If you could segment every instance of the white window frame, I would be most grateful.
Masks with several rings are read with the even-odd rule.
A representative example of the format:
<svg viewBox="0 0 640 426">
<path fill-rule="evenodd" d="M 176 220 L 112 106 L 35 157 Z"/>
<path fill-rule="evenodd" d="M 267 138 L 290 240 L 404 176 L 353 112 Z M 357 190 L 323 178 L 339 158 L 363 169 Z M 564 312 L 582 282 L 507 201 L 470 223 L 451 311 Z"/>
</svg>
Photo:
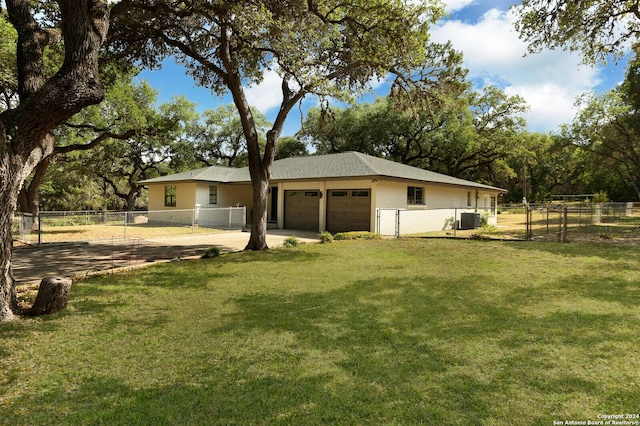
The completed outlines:
<svg viewBox="0 0 640 426">
<path fill-rule="evenodd" d="M 218 201 L 218 187 L 215 185 L 210 185 L 209 187 L 208 202 L 209 205 L 216 205 L 218 204 L 217 199 Z"/>
<path fill-rule="evenodd" d="M 424 187 L 414 186 L 407 186 L 407 204 L 410 206 L 425 206 L 425 201 L 424 196 L 425 194 Z M 418 193 L 421 195 L 418 197 Z"/>
</svg>

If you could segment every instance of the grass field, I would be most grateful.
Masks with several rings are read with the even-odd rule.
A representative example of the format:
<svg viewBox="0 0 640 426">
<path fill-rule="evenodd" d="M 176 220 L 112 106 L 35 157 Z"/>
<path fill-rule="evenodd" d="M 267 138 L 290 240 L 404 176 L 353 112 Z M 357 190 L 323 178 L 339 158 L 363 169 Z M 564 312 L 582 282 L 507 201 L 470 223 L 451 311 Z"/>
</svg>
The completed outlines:
<svg viewBox="0 0 640 426">
<path fill-rule="evenodd" d="M 635 246 L 612 245 L 402 239 L 343 242 L 269 251 L 227 254 L 214 259 L 169 263 L 120 275 L 104 276 L 74 283 L 68 309 L 52 316 L 0 324 L 0 423 L 4 425 L 85 424 L 132 425 L 360 424 L 497 425 L 552 425 L 554 421 L 597 421 L 599 414 L 636 414 L 640 409 L 640 253 Z"/>
</svg>

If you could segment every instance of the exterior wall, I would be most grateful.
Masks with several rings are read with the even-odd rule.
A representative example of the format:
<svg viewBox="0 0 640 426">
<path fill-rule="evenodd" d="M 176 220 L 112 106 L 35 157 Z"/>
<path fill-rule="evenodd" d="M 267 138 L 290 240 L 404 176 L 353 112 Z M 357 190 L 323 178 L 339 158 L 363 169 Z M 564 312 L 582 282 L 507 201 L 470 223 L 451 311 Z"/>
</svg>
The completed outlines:
<svg viewBox="0 0 640 426">
<path fill-rule="evenodd" d="M 414 182 L 408 181 L 402 182 L 386 181 L 382 181 L 377 184 L 377 199 L 376 208 L 383 208 L 422 209 L 432 209 L 458 207 L 460 208 L 467 207 L 467 192 L 472 191 L 472 203 L 475 196 L 475 189 L 470 189 L 462 187 L 447 186 L 441 185 L 433 185 L 423 182 Z M 407 188 L 410 186 L 420 187 L 424 188 L 424 205 L 407 205 Z"/>
<path fill-rule="evenodd" d="M 377 184 L 377 203 L 373 206 L 377 209 L 375 230 L 384 235 L 401 235 L 444 230 L 450 223 L 450 218 L 460 221 L 460 214 L 466 212 L 481 212 L 489 211 L 489 224 L 495 225 L 497 221 L 497 197 L 500 192 L 480 189 L 441 185 L 435 185 L 422 182 L 401 181 L 382 181 Z M 424 187 L 424 205 L 408 205 L 407 200 L 407 190 L 409 186 Z M 490 203 L 494 196 L 494 205 Z M 469 207 L 469 198 L 472 203 Z"/>
<path fill-rule="evenodd" d="M 148 188 L 149 189 L 148 198 L 149 199 L 148 206 L 148 210 L 170 210 L 191 209 L 195 208 L 196 201 L 196 183 L 188 182 L 177 182 L 175 183 L 166 183 L 150 184 Z M 164 206 L 165 186 L 176 186 L 176 206 Z"/>
<path fill-rule="evenodd" d="M 209 183 L 183 182 L 175 183 L 161 183 L 149 185 L 148 199 L 149 219 L 153 221 L 177 223 L 189 225 L 193 222 L 193 209 L 202 208 L 202 214 L 197 213 L 196 221 L 202 226 L 208 226 L 221 227 L 225 224 L 231 223 L 233 225 L 224 225 L 233 227 L 243 218 L 249 217 L 243 210 L 233 211 L 231 220 L 229 217 L 229 210 L 225 210 L 225 214 L 211 210 L 205 210 L 216 207 L 247 207 L 247 213 L 252 206 L 252 193 L 250 185 L 242 185 L 210 184 L 218 187 L 218 203 L 214 205 L 209 204 Z M 176 186 L 176 206 L 165 206 L 165 186 Z M 222 219 L 218 218 L 219 215 L 225 216 Z M 168 216 L 168 211 L 173 213 Z"/>
<path fill-rule="evenodd" d="M 198 183 L 196 187 L 196 200 L 195 204 L 199 205 L 203 208 L 247 206 L 248 211 L 252 206 L 252 192 L 251 185 L 232 185 L 220 183 Z M 209 186 L 217 186 L 217 204 L 209 204 Z"/>
<path fill-rule="evenodd" d="M 150 184 L 148 188 L 148 210 L 170 210 L 193 209 L 198 205 L 203 208 L 238 206 L 246 206 L 251 209 L 252 203 L 252 191 L 250 185 L 231 185 L 219 183 L 215 184 L 189 182 L 183 183 L 178 182 L 176 183 L 168 183 Z M 164 205 L 165 186 L 176 186 L 176 207 L 170 207 Z M 209 204 L 209 186 L 217 186 L 218 189 L 217 204 Z"/>
<path fill-rule="evenodd" d="M 354 180 L 306 181 L 273 183 L 272 187 L 278 187 L 278 210 L 277 227 L 284 228 L 284 191 L 295 190 L 319 191 L 324 195 L 320 198 L 319 213 L 319 232 L 326 230 L 327 202 L 327 191 L 333 189 L 344 189 L 351 190 L 366 189 L 371 191 L 371 205 L 370 230 L 389 233 L 389 229 L 396 229 L 397 220 L 400 219 L 403 233 L 425 232 L 442 230 L 450 217 L 456 216 L 459 221 L 459 213 L 490 210 L 489 223 L 494 225 L 497 221 L 496 212 L 497 205 L 491 206 L 491 196 L 497 200 L 498 192 L 472 188 L 429 184 L 424 182 L 400 181 L 377 179 L 352 179 Z M 216 183 L 177 182 L 149 184 L 149 210 L 169 210 L 194 209 L 198 204 L 201 209 L 216 207 L 246 206 L 246 220 L 250 221 L 252 210 L 252 190 L 250 184 L 239 184 L 235 185 Z M 408 186 L 423 187 L 424 205 L 407 205 L 407 190 Z M 164 207 L 164 194 L 165 186 L 176 186 L 176 207 Z M 217 204 L 213 205 L 209 204 L 209 188 L 212 184 L 218 187 Z M 468 206 L 468 192 L 471 192 L 471 202 L 472 206 Z M 396 210 L 416 213 L 400 213 L 396 216 Z M 392 212 L 383 209 L 392 209 Z"/>
<path fill-rule="evenodd" d="M 491 206 L 491 196 L 497 197 L 499 193 L 496 191 L 489 191 L 480 189 L 441 185 L 434 185 L 422 182 L 413 182 L 409 181 L 403 182 L 385 181 L 381 181 L 376 184 L 376 199 L 375 208 L 386 209 L 410 209 L 412 210 L 462 208 L 478 209 L 489 209 Z M 407 189 L 409 186 L 424 187 L 424 205 L 407 205 Z M 471 192 L 471 205 L 468 204 L 468 193 Z M 495 207 L 491 215 L 494 216 L 497 214 Z"/>
</svg>

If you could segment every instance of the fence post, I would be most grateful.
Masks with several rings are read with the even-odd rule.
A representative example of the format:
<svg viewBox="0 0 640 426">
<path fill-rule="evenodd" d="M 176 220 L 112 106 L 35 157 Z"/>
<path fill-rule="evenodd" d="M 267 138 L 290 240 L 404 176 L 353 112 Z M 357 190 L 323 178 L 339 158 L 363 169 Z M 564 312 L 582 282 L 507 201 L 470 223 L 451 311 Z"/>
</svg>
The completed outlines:
<svg viewBox="0 0 640 426">
<path fill-rule="evenodd" d="M 457 230 L 458 226 L 457 217 L 457 208 L 454 208 L 453 226 L 454 234 L 454 238 L 458 237 L 457 236 Z"/>
<path fill-rule="evenodd" d="M 400 210 L 398 209 L 396 209 L 396 228 L 395 230 L 396 238 L 399 238 L 400 236 Z"/>
<path fill-rule="evenodd" d="M 42 241 L 42 236 L 41 232 L 42 224 L 40 214 L 40 213 L 39 209 L 36 215 L 38 226 L 38 245 L 41 245 Z"/>
<path fill-rule="evenodd" d="M 562 242 L 567 244 L 568 240 L 567 236 L 568 226 L 568 207 L 565 205 L 563 209 L 564 222 L 563 225 L 563 235 Z"/>
<path fill-rule="evenodd" d="M 546 210 L 546 235 L 549 235 L 549 230 L 550 232 L 549 225 L 549 208 L 547 205 Z"/>
<path fill-rule="evenodd" d="M 243 206 L 243 228 L 246 227 L 247 221 L 247 213 L 246 206 Z"/>
<path fill-rule="evenodd" d="M 126 240 L 127 238 L 127 231 L 128 213 L 126 210 L 124 213 L 124 234 L 123 239 Z"/>
</svg>

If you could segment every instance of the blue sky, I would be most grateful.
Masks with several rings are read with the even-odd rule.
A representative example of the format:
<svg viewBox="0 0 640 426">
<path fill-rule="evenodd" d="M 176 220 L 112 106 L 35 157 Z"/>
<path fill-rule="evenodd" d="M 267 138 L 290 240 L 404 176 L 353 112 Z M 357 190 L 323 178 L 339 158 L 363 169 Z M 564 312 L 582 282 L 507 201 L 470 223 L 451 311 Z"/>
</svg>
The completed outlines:
<svg viewBox="0 0 640 426">
<path fill-rule="evenodd" d="M 469 78 L 477 90 L 487 85 L 498 86 L 510 95 L 519 95 L 525 98 L 531 109 L 525 114 L 530 131 L 557 131 L 560 125 L 571 121 L 577 112 L 574 103 L 578 96 L 589 91 L 601 92 L 610 89 L 623 80 L 625 63 L 597 68 L 582 65 L 579 53 L 572 53 L 560 50 L 552 51 L 547 50 L 535 55 L 524 57 L 525 45 L 519 38 L 513 27 L 514 17 L 509 11 L 509 7 L 518 1 L 508 0 L 446 0 L 449 18 L 440 22 L 432 31 L 432 40 L 441 42 L 450 40 L 455 48 L 463 52 L 465 66 L 469 71 Z M 198 110 L 212 109 L 231 102 L 230 96 L 216 97 L 204 88 L 196 87 L 183 68 L 168 59 L 160 70 L 142 72 L 140 77 L 146 79 L 159 93 L 159 102 L 168 102 L 175 95 L 183 95 L 196 104 Z M 266 74 L 263 82 L 259 86 L 245 88 L 250 103 L 265 114 L 270 119 L 274 119 L 280 100 L 280 81 L 275 74 Z M 299 108 L 295 108 L 289 115 L 283 134 L 292 135 L 299 129 L 301 120 Z M 318 101 L 306 98 L 302 105 L 303 112 Z M 376 91 L 381 95 L 387 95 L 388 86 L 383 85 Z"/>
</svg>

